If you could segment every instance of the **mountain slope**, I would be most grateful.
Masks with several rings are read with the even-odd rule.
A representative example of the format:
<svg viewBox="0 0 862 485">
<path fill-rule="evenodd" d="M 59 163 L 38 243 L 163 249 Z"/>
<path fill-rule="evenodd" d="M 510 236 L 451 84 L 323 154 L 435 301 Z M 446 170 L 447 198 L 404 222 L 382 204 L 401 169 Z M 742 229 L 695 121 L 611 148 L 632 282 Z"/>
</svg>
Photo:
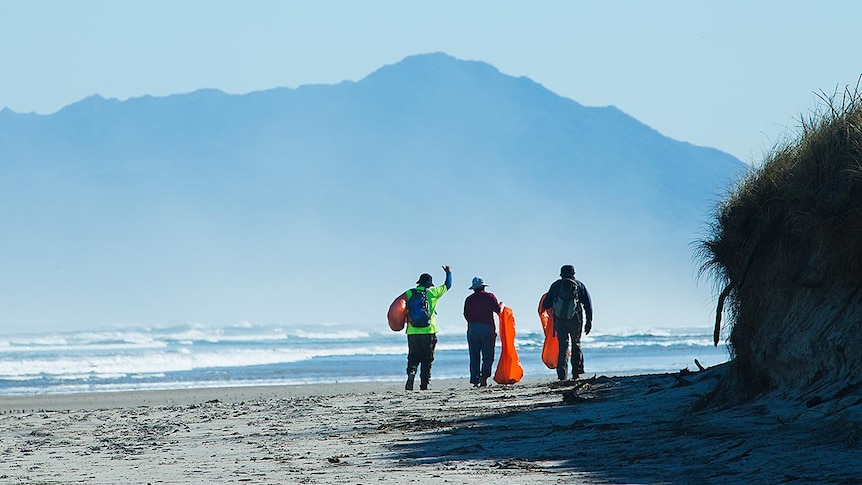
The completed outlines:
<svg viewBox="0 0 862 485">
<path fill-rule="evenodd" d="M 47 117 L 0 111 L 0 162 L 6 177 L 0 182 L 2 213 L 8 235 L 0 245 L 11 256 L 10 271 L 0 278 L 0 291 L 10 297 L 0 310 L 0 327 L 22 322 L 77 325 L 195 321 L 206 323 L 252 322 L 378 324 L 390 300 L 426 271 L 441 279 L 440 264 L 455 266 L 457 295 L 441 307 L 441 325 L 461 328 L 460 304 L 470 277 L 483 274 L 502 298 L 526 318 L 563 263 L 573 263 L 597 300 L 597 321 L 614 326 L 701 324 L 704 292 L 694 288 L 689 249 L 714 201 L 743 169 L 741 162 L 724 153 L 671 140 L 612 107 L 589 108 L 556 95 L 529 79 L 505 76 L 488 64 L 458 60 L 441 53 L 409 57 L 355 82 L 274 89 L 240 96 L 209 90 L 159 98 L 145 97 L 121 101 L 92 96 Z M 676 309 L 667 313 L 643 312 L 645 308 Z M 326 302 L 335 291 L 339 304 Z"/>
</svg>

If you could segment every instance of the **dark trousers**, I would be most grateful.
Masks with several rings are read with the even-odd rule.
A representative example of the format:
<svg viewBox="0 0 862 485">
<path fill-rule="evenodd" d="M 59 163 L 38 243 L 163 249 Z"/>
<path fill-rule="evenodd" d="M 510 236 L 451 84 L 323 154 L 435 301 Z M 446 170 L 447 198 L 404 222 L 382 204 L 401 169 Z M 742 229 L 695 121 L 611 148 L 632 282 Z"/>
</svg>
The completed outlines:
<svg viewBox="0 0 862 485">
<path fill-rule="evenodd" d="M 408 344 L 408 354 L 407 375 L 415 375 L 421 364 L 420 377 L 423 387 L 430 381 L 432 363 L 434 359 L 434 354 L 437 342 L 437 338 L 436 334 L 407 334 Z"/>
<path fill-rule="evenodd" d="M 470 383 L 476 385 L 480 384 L 483 379 L 491 376 L 491 370 L 494 359 L 494 354 L 496 338 L 496 334 L 494 325 L 485 323 L 468 323 L 467 337 L 469 354 Z"/>
<path fill-rule="evenodd" d="M 583 355 L 581 350 L 580 341 L 582 330 L 582 325 L 579 319 L 565 320 L 555 320 L 554 327 L 559 343 L 559 353 L 557 365 L 557 373 L 559 380 L 567 379 L 568 369 L 567 355 L 569 351 L 569 342 L 571 339 L 571 354 L 572 372 L 574 379 L 584 372 L 584 366 Z"/>
</svg>

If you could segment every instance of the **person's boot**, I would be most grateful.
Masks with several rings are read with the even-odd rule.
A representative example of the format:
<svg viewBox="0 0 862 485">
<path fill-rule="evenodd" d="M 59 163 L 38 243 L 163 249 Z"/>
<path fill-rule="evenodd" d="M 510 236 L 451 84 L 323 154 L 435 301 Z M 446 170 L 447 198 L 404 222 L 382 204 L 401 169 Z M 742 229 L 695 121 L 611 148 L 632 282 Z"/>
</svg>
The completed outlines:
<svg viewBox="0 0 862 485">
<path fill-rule="evenodd" d="M 420 390 L 429 390 L 430 386 L 430 379 L 425 379 L 423 378 L 420 383 Z"/>
<path fill-rule="evenodd" d="M 412 391 L 414 388 L 415 372 L 413 373 L 408 373 L 407 381 L 406 382 L 405 386 L 405 390 Z"/>
</svg>

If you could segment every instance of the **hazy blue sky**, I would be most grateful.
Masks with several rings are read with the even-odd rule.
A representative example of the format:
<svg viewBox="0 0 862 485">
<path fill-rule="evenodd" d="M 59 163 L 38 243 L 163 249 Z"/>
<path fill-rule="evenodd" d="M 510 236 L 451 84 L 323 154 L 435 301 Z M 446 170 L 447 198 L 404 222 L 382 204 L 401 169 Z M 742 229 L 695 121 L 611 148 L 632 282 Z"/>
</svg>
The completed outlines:
<svg viewBox="0 0 862 485">
<path fill-rule="evenodd" d="M 359 79 L 383 65 L 413 54 L 441 51 L 459 58 L 489 62 L 506 74 L 527 76 L 556 92 L 588 106 L 613 105 L 675 139 L 716 147 L 749 162 L 760 160 L 765 152 L 797 126 L 799 116 L 817 106 L 816 93 L 855 84 L 860 76 L 858 20 L 862 17 L 862 2 L 849 1 L 676 1 L 584 2 L 436 1 L 432 2 L 368 1 L 359 2 L 305 1 L 17 1 L 0 0 L 0 106 L 19 112 L 50 113 L 92 94 L 121 99 L 149 94 L 165 95 L 212 87 L 231 93 Z"/>
</svg>

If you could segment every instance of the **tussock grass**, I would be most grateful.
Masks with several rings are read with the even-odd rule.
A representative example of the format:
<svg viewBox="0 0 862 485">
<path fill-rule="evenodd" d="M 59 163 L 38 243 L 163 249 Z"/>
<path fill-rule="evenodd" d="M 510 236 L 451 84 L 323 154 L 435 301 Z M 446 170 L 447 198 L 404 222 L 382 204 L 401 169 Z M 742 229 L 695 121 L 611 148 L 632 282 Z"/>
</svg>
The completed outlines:
<svg viewBox="0 0 862 485">
<path fill-rule="evenodd" d="M 821 95 L 824 108 L 802 119 L 798 138 L 771 151 L 759 168 L 750 170 L 731 190 L 716 212 L 705 239 L 699 242 L 698 255 L 702 261 L 701 274 L 711 275 L 724 290 L 719 299 L 716 332 L 725 309 L 731 329 L 728 344 L 734 359 L 733 368 L 737 386 L 750 395 L 783 385 L 805 386 L 823 378 L 843 379 L 836 371 L 862 366 L 862 351 L 853 352 L 843 348 L 853 342 L 861 345 L 862 303 L 859 298 L 862 281 L 862 94 L 857 86 L 829 96 Z M 841 353 L 823 356 L 823 351 Z"/>
</svg>

